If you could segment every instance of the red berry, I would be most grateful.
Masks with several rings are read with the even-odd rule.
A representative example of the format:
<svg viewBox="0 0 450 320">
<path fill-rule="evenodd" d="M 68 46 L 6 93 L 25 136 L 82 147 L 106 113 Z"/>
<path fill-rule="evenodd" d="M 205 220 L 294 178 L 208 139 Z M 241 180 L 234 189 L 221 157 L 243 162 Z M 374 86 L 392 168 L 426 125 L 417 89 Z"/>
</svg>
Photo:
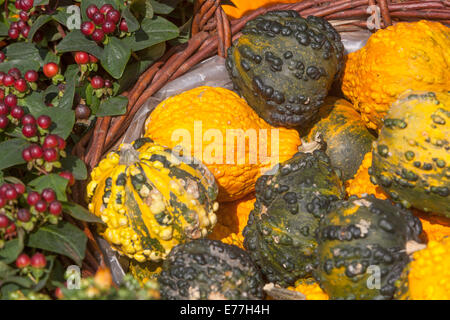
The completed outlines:
<svg viewBox="0 0 450 320">
<path fill-rule="evenodd" d="M 22 123 L 22 125 L 32 124 L 36 124 L 36 120 L 35 119 L 31 114 L 28 114 L 23 116 L 21 121 Z"/>
<path fill-rule="evenodd" d="M 22 221 L 23 222 L 27 222 L 31 219 L 31 215 L 29 210 L 23 208 L 18 210 L 17 215 L 18 220 Z"/>
<path fill-rule="evenodd" d="M 24 38 L 28 38 L 29 32 L 31 28 L 30 26 L 26 25 L 21 31 L 21 33 Z"/>
<path fill-rule="evenodd" d="M 9 224 L 9 219 L 5 216 L 7 215 L 1 214 L 0 215 L 0 228 L 6 228 Z M 5 203 L 1 206 L 4 206 L 6 204 L 6 200 L 2 198 L 0 198 L 1 200 L 0 201 L 4 201 Z"/>
<path fill-rule="evenodd" d="M 5 75 L 3 80 L 3 84 L 8 87 L 9 87 L 13 85 L 15 81 L 14 77 L 13 77 L 9 75 Z"/>
<path fill-rule="evenodd" d="M 89 54 L 89 62 L 92 63 L 97 63 L 98 61 L 97 57 L 93 56 L 94 55 Z"/>
<path fill-rule="evenodd" d="M 21 4 L 22 10 L 26 11 L 30 11 L 33 8 L 34 4 L 34 0 L 21 0 Z"/>
<path fill-rule="evenodd" d="M 6 75 L 3 71 L 0 71 L 0 85 L 3 85 L 3 82 Z M 3 54 L 3 52 L 0 52 L 0 54 Z M 2 60 L 1 62 L 3 62 Z"/>
<path fill-rule="evenodd" d="M 28 148 L 30 148 L 30 154 L 33 159 L 38 159 L 43 157 L 43 149 L 38 145 L 34 144 Z"/>
<path fill-rule="evenodd" d="M 102 29 L 105 34 L 110 34 L 114 32 L 116 27 L 116 26 L 113 22 L 109 21 L 107 21 L 103 24 Z"/>
<path fill-rule="evenodd" d="M 54 294 L 55 298 L 60 299 L 60 300 L 64 298 L 62 291 L 63 290 L 59 287 L 57 287 L 54 292 Z"/>
<path fill-rule="evenodd" d="M 29 19 L 28 13 L 25 11 L 20 11 L 19 14 L 20 19 L 23 21 L 28 21 Z"/>
<path fill-rule="evenodd" d="M 19 20 L 17 23 L 17 27 L 19 30 L 23 30 L 27 25 L 28 27 L 27 23 L 23 22 L 25 21 Z"/>
<path fill-rule="evenodd" d="M 4 207 L 6 205 L 7 201 L 4 197 L 0 197 L 0 208 Z M 0 220 L 1 220 L 1 216 L 3 215 L 0 215 Z M 0 225 L 0 227 L 1 229 L 2 227 Z M 8 225 L 7 223 L 6 227 Z M 1 225 L 1 221 L 0 222 Z"/>
<path fill-rule="evenodd" d="M 22 268 L 24 268 L 30 265 L 30 258 L 27 254 L 23 253 L 19 255 L 16 260 L 16 266 L 21 269 Z"/>
<path fill-rule="evenodd" d="M 81 120 L 90 118 L 89 117 L 91 112 L 90 109 L 90 108 L 83 104 L 78 104 L 75 110 L 75 112 L 76 118 Z"/>
<path fill-rule="evenodd" d="M 38 200 L 34 206 L 37 211 L 42 213 L 46 211 L 47 209 L 47 204 L 46 202 L 42 200 Z"/>
<path fill-rule="evenodd" d="M 114 10 L 114 7 L 110 4 L 106 4 L 102 5 L 100 9 L 100 13 L 105 14 L 106 14 L 112 10 Z"/>
<path fill-rule="evenodd" d="M 49 134 L 45 137 L 44 141 L 43 146 L 45 148 L 53 148 L 58 146 L 58 136 L 53 134 Z"/>
<path fill-rule="evenodd" d="M 44 65 L 43 70 L 44 74 L 49 78 L 53 78 L 54 76 L 58 74 L 59 70 L 59 66 L 55 63 L 51 62 Z"/>
<path fill-rule="evenodd" d="M 107 79 L 106 81 L 105 79 L 105 84 L 104 84 L 106 88 L 111 88 L 112 86 L 112 82 L 111 81 Z"/>
<path fill-rule="evenodd" d="M 41 200 L 40 194 L 37 192 L 33 191 L 29 193 L 27 197 L 27 202 L 30 206 L 34 206 L 37 202 Z"/>
<path fill-rule="evenodd" d="M 45 267 L 47 263 L 45 256 L 41 253 L 35 253 L 31 258 L 31 263 L 32 267 L 40 269 Z"/>
<path fill-rule="evenodd" d="M 45 161 L 49 162 L 53 162 L 58 160 L 58 152 L 54 149 L 44 149 L 44 152 L 43 157 Z"/>
<path fill-rule="evenodd" d="M 10 188 L 5 191 L 5 196 L 7 200 L 13 200 L 17 199 L 18 193 L 17 195 L 17 191 L 13 188 Z"/>
<path fill-rule="evenodd" d="M 8 115 L 10 111 L 10 109 L 4 102 L 0 102 L 0 115 Z"/>
<path fill-rule="evenodd" d="M 86 15 L 87 15 L 89 19 L 93 19 L 94 14 L 99 13 L 99 10 L 97 6 L 93 4 L 91 5 L 89 5 L 86 10 Z"/>
<path fill-rule="evenodd" d="M 7 190 L 11 189 L 12 187 L 13 186 L 7 183 L 6 183 L 2 185 L 1 184 L 0 191 L 0 196 L 3 196 L 4 197 Z"/>
<path fill-rule="evenodd" d="M 4 61 L 5 60 L 5 56 L 4 52 L 0 51 L 0 63 Z"/>
<path fill-rule="evenodd" d="M 119 26 L 120 31 L 127 32 L 128 32 L 128 28 L 127 23 L 125 19 L 122 19 Z"/>
<path fill-rule="evenodd" d="M 6 129 L 9 124 L 9 119 L 4 115 L 0 115 L 0 129 Z"/>
<path fill-rule="evenodd" d="M 112 23 L 117 24 L 119 22 L 120 18 L 120 12 L 114 9 L 113 9 L 108 12 L 107 12 L 106 16 L 106 20 L 109 21 L 114 22 Z"/>
<path fill-rule="evenodd" d="M 99 89 L 104 87 L 104 79 L 99 76 L 93 76 L 91 80 L 91 84 L 94 89 Z"/>
<path fill-rule="evenodd" d="M 51 126 L 52 122 L 51 118 L 49 116 L 45 115 L 42 115 L 38 117 L 37 122 L 40 128 L 41 127 L 43 129 L 47 129 Z"/>
<path fill-rule="evenodd" d="M 39 42 L 43 40 L 44 36 L 42 32 L 39 30 L 37 31 L 36 32 L 33 38 L 33 42 L 39 43 Z"/>
<path fill-rule="evenodd" d="M 98 12 L 96 13 L 95 13 L 92 19 L 92 20 L 95 24 L 99 26 L 103 25 L 104 21 L 105 23 L 105 18 L 104 14 L 103 14 L 99 12 Z"/>
<path fill-rule="evenodd" d="M 14 87 L 20 92 L 25 92 L 27 89 L 27 83 L 24 78 L 19 78 L 21 79 L 16 80 L 14 84 Z"/>
<path fill-rule="evenodd" d="M 81 32 L 85 35 L 87 36 L 92 34 L 94 32 L 95 28 L 95 26 L 93 22 L 89 21 L 85 22 L 84 21 L 81 25 Z"/>
<path fill-rule="evenodd" d="M 19 29 L 20 32 L 20 29 L 18 23 L 19 22 L 13 22 L 10 24 L 10 28 L 13 29 Z"/>
<path fill-rule="evenodd" d="M 52 202 L 52 201 L 56 200 L 56 194 L 54 190 L 50 188 L 46 188 L 42 190 L 41 195 L 44 200 L 48 203 Z"/>
<path fill-rule="evenodd" d="M 6 230 L 5 230 L 7 234 L 13 234 L 16 230 L 16 225 L 13 223 L 11 223 L 7 228 Z"/>
<path fill-rule="evenodd" d="M 12 94 L 8 94 L 5 98 L 4 101 L 7 106 L 12 107 L 17 106 L 17 99 L 16 95 Z"/>
<path fill-rule="evenodd" d="M 19 69 L 15 67 L 14 67 L 10 69 L 9 68 L 8 74 L 12 76 L 15 80 L 19 79 L 21 77 L 21 73 Z"/>
<path fill-rule="evenodd" d="M 33 160 L 33 158 L 31 154 L 30 148 L 27 148 L 22 151 L 22 158 L 27 162 L 29 162 Z"/>
<path fill-rule="evenodd" d="M 92 34 L 92 39 L 97 42 L 102 42 L 104 38 L 104 33 L 102 29 L 95 29 L 95 30 Z"/>
<path fill-rule="evenodd" d="M 32 137 L 36 136 L 37 132 L 37 130 L 36 125 L 30 124 L 26 124 L 28 125 L 23 126 L 22 131 L 23 135 L 28 138 L 32 138 Z"/>
<path fill-rule="evenodd" d="M 75 60 L 77 64 L 87 64 L 89 61 L 89 54 L 85 52 L 81 51 L 75 54 Z"/>
<path fill-rule="evenodd" d="M 66 141 L 62 138 L 59 136 L 57 136 L 58 142 L 58 149 L 60 150 L 64 150 L 66 146 Z"/>
<path fill-rule="evenodd" d="M 13 186 L 14 188 L 18 194 L 22 194 L 25 193 L 26 189 L 24 184 L 20 183 L 15 183 Z"/>
<path fill-rule="evenodd" d="M 36 82 L 38 79 L 38 73 L 36 71 L 32 70 L 28 70 L 25 74 L 25 79 L 29 82 Z"/>
<path fill-rule="evenodd" d="M 15 3 L 15 8 L 18 10 L 22 10 L 22 0 L 16 0 Z"/>
<path fill-rule="evenodd" d="M 18 106 L 13 106 L 15 107 L 12 107 L 10 112 L 11 116 L 15 118 L 16 119 L 20 120 L 24 115 L 24 111 L 22 107 Z"/>
<path fill-rule="evenodd" d="M 49 206 L 49 210 L 51 214 L 57 216 L 61 214 L 62 210 L 62 204 L 58 201 L 52 201 Z"/>
<path fill-rule="evenodd" d="M 10 28 L 8 31 L 8 36 L 12 39 L 17 39 L 19 36 L 20 32 L 18 28 Z"/>
<path fill-rule="evenodd" d="M 68 186 L 73 186 L 75 182 L 75 181 L 74 177 L 72 173 L 67 171 L 66 171 L 59 173 L 59 177 L 60 176 L 68 180 L 69 182 L 68 181 Z"/>
<path fill-rule="evenodd" d="M 3 88 L 2 90 L 0 87 L 0 101 L 3 101 L 5 96 L 5 92 Z"/>
</svg>

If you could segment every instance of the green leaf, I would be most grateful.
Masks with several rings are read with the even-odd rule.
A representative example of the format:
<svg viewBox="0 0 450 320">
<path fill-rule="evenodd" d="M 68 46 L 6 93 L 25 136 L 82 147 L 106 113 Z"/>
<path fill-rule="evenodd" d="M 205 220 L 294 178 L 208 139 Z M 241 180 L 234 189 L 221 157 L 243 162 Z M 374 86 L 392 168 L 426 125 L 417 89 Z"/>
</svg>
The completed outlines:
<svg viewBox="0 0 450 320">
<path fill-rule="evenodd" d="M 59 108 L 70 110 L 72 109 L 75 91 L 75 87 L 78 79 L 79 72 L 79 68 L 76 64 L 72 64 L 70 65 L 69 65 L 64 75 L 66 82 L 64 93 L 58 105 Z"/>
<path fill-rule="evenodd" d="M 8 265 L 7 263 L 0 261 L 0 280 L 2 280 L 7 277 L 14 275 L 19 271 L 9 266 Z"/>
<path fill-rule="evenodd" d="M 106 71 L 112 76 L 117 79 L 121 77 L 124 71 L 129 59 L 131 55 L 131 50 L 119 39 L 115 37 L 110 37 L 109 40 L 104 49 L 102 58 L 101 59 L 101 64 Z"/>
<path fill-rule="evenodd" d="M 56 13 L 53 14 L 52 17 L 54 20 L 63 25 L 66 26 L 69 18 L 72 14 L 69 14 L 67 11 L 67 6 L 63 7 L 58 7 Z"/>
<path fill-rule="evenodd" d="M 13 283 L 19 285 L 20 287 L 29 288 L 33 285 L 33 281 L 31 279 L 27 278 L 24 276 L 10 276 L 12 277 L 8 277 L 2 280 L 2 283 Z"/>
<path fill-rule="evenodd" d="M 30 234 L 27 245 L 28 247 L 37 248 L 64 255 L 71 258 L 73 260 L 80 266 L 84 258 L 87 240 L 86 235 L 79 229 L 70 223 L 63 221 L 56 225 L 48 225 L 41 227 L 35 232 Z"/>
<path fill-rule="evenodd" d="M 38 71 L 40 67 L 40 63 L 38 61 L 30 60 L 14 59 L 12 60 L 5 61 L 2 63 L 0 63 L 0 71 L 7 72 L 8 72 L 10 68 L 16 67 L 22 72 L 20 73 L 24 73 L 29 70 L 33 70 Z"/>
<path fill-rule="evenodd" d="M 53 62 L 57 64 L 61 63 L 60 62 L 60 57 L 59 55 L 55 55 L 52 51 L 47 51 L 47 52 L 44 59 L 44 65 L 48 63 Z"/>
<path fill-rule="evenodd" d="M 18 238 L 13 239 L 6 242 L 4 246 L 0 251 L 0 261 L 8 264 L 14 262 L 19 255 L 22 251 L 24 247 L 24 245 L 23 241 L 24 237 L 23 231 L 24 230 L 20 229 Z"/>
<path fill-rule="evenodd" d="M 149 19 L 153 18 L 154 13 L 152 5 L 150 1 L 148 0 L 133 0 L 130 7 L 135 16 L 137 16 L 140 21 L 144 18 L 149 18 Z"/>
<path fill-rule="evenodd" d="M 29 32 L 28 39 L 33 39 L 34 35 L 38 29 L 40 29 L 43 25 L 47 23 L 53 19 L 51 15 L 47 15 L 43 14 L 44 15 L 40 15 L 33 23 L 31 27 Z"/>
<path fill-rule="evenodd" d="M 49 4 L 49 0 L 35 0 L 34 2 L 34 6 L 48 5 Z"/>
<path fill-rule="evenodd" d="M 0 22 L 0 36 L 8 36 L 8 32 L 9 28 L 8 25 L 2 22 Z"/>
<path fill-rule="evenodd" d="M 73 217 L 78 220 L 95 223 L 99 223 L 103 224 L 103 221 L 98 217 L 93 214 L 83 207 L 77 204 L 73 203 L 70 203 L 66 202 L 68 203 L 63 203 L 63 208 L 65 212 L 67 212 Z"/>
<path fill-rule="evenodd" d="M 127 47 L 131 48 L 134 51 L 138 51 L 149 47 L 162 42 L 175 38 L 179 35 L 178 27 L 169 21 L 156 15 L 153 19 L 144 19 L 141 23 L 141 29 L 135 32 L 134 36 L 128 37 L 123 39 Z"/>
<path fill-rule="evenodd" d="M 97 112 L 96 111 L 96 116 L 102 117 L 103 116 L 113 116 L 122 115 L 126 113 L 126 109 L 128 102 L 128 98 L 123 96 L 115 96 L 117 97 L 112 97 L 104 101 L 102 101 Z"/>
<path fill-rule="evenodd" d="M 103 49 L 98 46 L 94 41 L 88 39 L 82 34 L 80 30 L 74 30 L 67 34 L 67 35 L 56 47 L 57 51 L 61 53 L 68 52 L 80 51 L 84 51 L 90 53 L 98 58 L 102 58 Z"/>
<path fill-rule="evenodd" d="M 69 155 L 65 158 L 60 159 L 60 161 L 62 165 L 63 170 L 71 172 L 76 180 L 83 180 L 87 179 L 87 169 L 85 164 L 82 160 L 75 156 Z"/>
<path fill-rule="evenodd" d="M 0 143 L 0 155 L 1 153 L 0 162 L 0 170 L 1 170 L 17 165 L 25 163 L 22 157 L 22 151 L 30 145 L 27 141 L 21 138 L 13 138 L 15 139 L 10 139 Z"/>
<path fill-rule="evenodd" d="M 168 14 L 172 12 L 177 6 L 181 0 L 161 0 L 157 1 L 153 0 L 149 0 L 153 8 L 155 14 Z"/>
<path fill-rule="evenodd" d="M 6 51 L 6 56 L 11 60 L 22 60 L 35 61 L 42 65 L 43 65 L 43 59 L 41 55 L 39 50 L 36 45 L 32 43 L 22 42 L 17 42 L 11 44 L 7 46 Z"/>
<path fill-rule="evenodd" d="M 55 192 L 59 201 L 67 201 L 66 191 L 68 180 L 62 177 L 57 174 L 47 174 L 49 175 L 44 175 L 37 178 L 28 183 L 30 187 L 39 192 L 46 188 L 52 188 Z"/>
<path fill-rule="evenodd" d="M 122 15 L 124 19 L 125 17 L 126 23 L 127 21 L 128 32 L 133 32 L 139 29 L 140 27 L 140 25 L 138 21 L 135 17 L 131 12 L 128 6 L 123 10 Z"/>
</svg>

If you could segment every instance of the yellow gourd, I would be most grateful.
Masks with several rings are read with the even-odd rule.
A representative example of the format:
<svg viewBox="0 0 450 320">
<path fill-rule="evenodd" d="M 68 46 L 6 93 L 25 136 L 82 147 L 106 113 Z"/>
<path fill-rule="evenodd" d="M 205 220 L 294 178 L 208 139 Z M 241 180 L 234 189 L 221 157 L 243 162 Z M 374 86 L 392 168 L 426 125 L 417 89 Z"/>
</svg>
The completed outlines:
<svg viewBox="0 0 450 320">
<path fill-rule="evenodd" d="M 448 90 L 450 86 L 450 29 L 441 23 L 429 21 L 420 21 L 418 22 L 401 22 L 387 28 L 379 30 L 370 37 L 366 45 L 361 49 L 348 55 L 342 79 L 342 91 L 353 103 L 355 109 L 360 112 L 368 127 L 374 129 L 381 129 L 382 120 L 390 106 L 402 92 L 408 89 L 430 91 Z"/>
<path fill-rule="evenodd" d="M 261 7 L 268 6 L 280 3 L 294 3 L 302 1 L 300 0 L 257 0 L 253 1 L 247 0 L 231 0 L 235 6 L 227 5 L 222 5 L 223 9 L 228 16 L 232 18 L 240 18 L 248 12 L 257 9 Z"/>
<path fill-rule="evenodd" d="M 188 153 L 204 163 L 215 177 L 219 186 L 218 201 L 234 201 L 254 191 L 256 180 L 264 172 L 271 169 L 276 164 L 291 158 L 297 151 L 301 141 L 298 133 L 295 129 L 277 128 L 273 127 L 260 118 L 248 104 L 234 92 L 223 88 L 217 88 L 204 86 L 193 89 L 171 97 L 160 103 L 150 115 L 146 121 L 145 130 L 145 136 L 161 144 L 169 147 L 182 146 L 184 152 Z"/>
</svg>

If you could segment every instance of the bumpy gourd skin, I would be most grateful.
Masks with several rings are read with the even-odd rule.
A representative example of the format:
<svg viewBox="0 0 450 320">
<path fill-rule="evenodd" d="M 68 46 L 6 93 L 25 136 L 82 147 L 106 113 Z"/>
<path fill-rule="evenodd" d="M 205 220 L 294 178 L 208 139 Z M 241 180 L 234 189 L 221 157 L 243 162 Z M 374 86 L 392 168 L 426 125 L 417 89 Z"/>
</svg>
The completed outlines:
<svg viewBox="0 0 450 320">
<path fill-rule="evenodd" d="M 390 197 L 395 201 L 401 202 L 405 207 L 414 207 L 423 211 L 450 217 L 450 92 L 407 92 L 394 103 L 385 118 L 384 125 L 374 146 L 372 168 L 371 174 L 375 183 L 379 184 Z"/>
<path fill-rule="evenodd" d="M 347 201 L 337 202 L 335 209 L 321 220 L 317 235 L 319 244 L 317 251 L 318 267 L 315 272 L 315 276 L 326 293 L 333 299 L 355 299 L 360 300 L 383 299 L 391 299 L 395 291 L 395 282 L 400 276 L 403 269 L 409 261 L 409 257 L 406 251 L 408 241 L 419 241 L 419 236 L 422 231 L 420 221 L 409 212 L 393 205 L 389 200 L 381 200 L 371 196 L 361 198 L 352 197 Z M 380 288 L 375 287 L 377 274 L 370 266 L 378 268 L 380 279 Z"/>
<path fill-rule="evenodd" d="M 134 141 L 133 145 L 122 145 L 119 151 L 109 153 L 91 173 L 91 181 L 87 187 L 89 210 L 104 221 L 105 226 L 101 226 L 100 234 L 120 253 L 141 262 L 146 261 L 161 261 L 173 247 L 188 240 L 204 237 L 211 231 L 216 222 L 215 212 L 219 207 L 215 200 L 218 189 L 213 176 L 203 165 L 183 162 L 168 149 L 152 142 L 148 137 Z"/>
<path fill-rule="evenodd" d="M 301 142 L 298 132 L 294 129 L 276 128 L 271 126 L 258 116 L 248 104 L 234 92 L 223 88 L 205 87 L 198 87 L 167 99 L 159 104 L 147 119 L 145 136 L 149 137 L 161 144 L 173 148 L 178 145 L 182 145 L 187 150 L 191 150 L 191 155 L 197 157 L 199 147 L 202 147 L 201 152 L 203 162 L 214 175 L 219 186 L 219 201 L 231 201 L 239 199 L 254 191 L 254 187 L 257 179 L 263 172 L 270 169 L 277 162 L 270 161 L 270 156 L 276 158 L 278 150 L 279 161 L 284 161 L 290 158 L 298 151 L 297 149 Z M 242 158 L 238 158 L 239 150 L 232 137 L 227 138 L 227 133 L 232 134 L 232 130 L 255 132 L 256 143 L 246 137 L 245 151 Z M 190 140 L 186 141 L 171 135 L 177 132 L 190 133 Z M 223 140 L 218 140 L 214 137 L 208 137 L 208 133 L 221 133 Z M 276 129 L 279 137 L 273 140 L 278 143 L 278 149 L 272 145 L 272 134 L 276 135 Z M 203 129 L 197 134 L 195 129 L 200 123 Z M 234 155 L 233 161 L 228 162 L 227 156 Z M 212 147 L 218 150 L 212 153 Z M 201 141 L 197 146 L 196 141 Z M 220 155 L 220 149 L 224 152 Z"/>
<path fill-rule="evenodd" d="M 380 129 L 382 125 L 382 120 L 391 105 L 401 93 L 408 89 L 433 91 L 446 90 L 450 87 L 450 29 L 442 24 L 430 21 L 421 21 L 417 22 L 400 22 L 385 29 L 381 29 L 371 36 L 365 46 L 361 49 L 348 55 L 343 74 L 342 83 L 342 92 L 354 103 L 354 108 L 360 112 L 368 127 L 374 129 Z"/>
<path fill-rule="evenodd" d="M 413 254 L 413 260 L 405 269 L 400 280 L 396 283 L 398 289 L 395 296 L 396 299 L 407 300 L 450 300 L 450 236 L 439 241 L 430 241 L 425 249 L 418 251 Z"/>
<path fill-rule="evenodd" d="M 256 199 L 254 194 L 250 194 L 243 198 L 232 202 L 223 202 L 219 204 L 219 209 L 216 214 L 217 218 L 217 222 L 211 234 L 208 235 L 208 239 L 219 240 L 225 243 L 237 245 L 238 247 L 243 248 L 243 237 L 242 232 L 247 223 L 250 212 L 253 210 Z"/>
<path fill-rule="evenodd" d="M 375 139 L 374 135 L 366 128 L 364 123 L 361 118 L 360 114 L 353 109 L 351 104 L 345 100 L 333 97 L 326 97 L 324 104 L 320 108 L 318 115 L 319 119 L 312 128 L 307 137 L 309 141 L 313 141 L 319 133 L 326 144 L 326 153 L 329 157 L 333 166 L 341 171 L 343 181 L 347 181 L 354 176 L 366 153 L 370 151 L 372 147 L 372 143 Z"/>
<path fill-rule="evenodd" d="M 341 42 L 339 33 L 324 19 L 312 16 L 304 19 L 295 11 L 271 11 L 248 22 L 242 31 L 242 35 L 229 50 L 226 65 L 228 70 L 237 89 L 259 116 L 272 125 L 288 127 L 307 125 L 316 114 L 327 95 L 333 81 L 338 76 L 343 64 L 343 46 Z"/>
<path fill-rule="evenodd" d="M 200 239 L 177 246 L 172 250 L 163 264 L 163 270 L 158 278 L 161 289 L 161 294 L 164 299 L 177 300 L 250 300 L 261 299 L 265 296 L 262 289 L 264 284 L 260 272 L 245 251 L 235 246 L 229 245 L 216 240 Z"/>
<path fill-rule="evenodd" d="M 256 187 L 256 200 L 254 209 L 250 214 L 248 223 L 243 232 L 244 238 L 244 246 L 261 269 L 267 280 L 285 286 L 292 285 L 298 279 L 311 276 L 315 263 L 314 252 L 317 246 L 315 235 L 321 216 L 327 212 L 333 202 L 344 197 L 342 183 L 333 169 L 328 158 L 323 151 L 316 150 L 312 153 L 299 153 L 289 160 L 281 164 L 274 175 L 266 175 L 259 178 Z"/>
</svg>

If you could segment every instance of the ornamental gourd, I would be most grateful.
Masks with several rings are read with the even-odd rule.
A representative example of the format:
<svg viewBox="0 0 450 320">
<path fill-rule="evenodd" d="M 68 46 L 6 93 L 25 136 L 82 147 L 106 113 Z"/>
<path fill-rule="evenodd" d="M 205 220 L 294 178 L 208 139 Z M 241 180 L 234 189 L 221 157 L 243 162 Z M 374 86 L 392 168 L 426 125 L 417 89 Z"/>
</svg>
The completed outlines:
<svg viewBox="0 0 450 320">
<path fill-rule="evenodd" d="M 298 0 L 255 0 L 251 1 L 247 0 L 231 0 L 234 6 L 230 5 L 222 5 L 223 10 L 229 17 L 234 18 L 239 18 L 241 17 L 250 11 L 263 7 L 269 6 L 280 3 L 292 3 L 301 2 Z"/>
<path fill-rule="evenodd" d="M 215 177 L 219 186 L 219 201 L 235 201 L 254 191 L 255 182 L 262 173 L 270 169 L 277 163 L 289 159 L 296 153 L 301 141 L 298 133 L 295 129 L 274 128 L 259 117 L 245 101 L 232 91 L 223 88 L 205 87 L 196 88 L 171 97 L 160 103 L 150 115 L 146 122 L 145 136 L 150 137 L 160 144 L 172 147 L 181 146 L 184 152 L 202 160 Z"/>
<path fill-rule="evenodd" d="M 314 124 L 307 137 L 309 141 L 313 141 L 319 133 L 321 137 L 326 144 L 326 153 L 329 157 L 333 166 L 341 171 L 343 182 L 351 179 L 355 174 L 363 159 L 365 154 L 370 151 L 372 147 L 372 143 L 375 139 L 374 135 L 367 129 L 359 113 L 355 111 L 350 103 L 343 99 L 328 97 L 325 101 L 324 105 L 320 108 L 318 116 L 319 120 Z"/>
<path fill-rule="evenodd" d="M 422 231 L 420 221 L 408 211 L 395 206 L 388 200 L 381 200 L 371 196 L 361 198 L 351 197 L 348 201 L 336 202 L 333 210 L 321 220 L 317 235 L 318 241 L 317 256 L 318 266 L 315 272 L 315 277 L 331 299 L 353 299 L 360 300 L 383 299 L 391 299 L 396 289 L 395 282 L 399 279 L 403 269 L 409 263 L 409 249 L 419 246 L 419 236 Z M 369 287 L 367 283 L 373 283 L 373 273 L 378 271 L 380 287 Z"/>
<path fill-rule="evenodd" d="M 404 91 L 409 89 L 416 90 L 435 91 L 446 90 L 450 88 L 450 28 L 438 22 L 424 21 L 416 22 L 399 22 L 392 26 L 379 30 L 370 37 L 366 45 L 358 51 L 349 54 L 345 66 L 342 79 L 342 90 L 345 96 L 351 100 L 355 109 L 360 112 L 367 126 L 372 129 L 380 129 L 382 125 L 382 120 L 391 105 Z"/>
<path fill-rule="evenodd" d="M 272 11 L 257 17 L 246 24 L 239 39 L 229 49 L 226 65 L 236 88 L 258 115 L 270 124 L 277 126 L 290 127 L 307 125 L 315 116 L 328 93 L 334 79 L 337 78 L 343 64 L 343 46 L 341 42 L 339 33 L 324 19 L 313 16 L 303 18 L 295 11 Z"/>
<path fill-rule="evenodd" d="M 253 210 L 250 214 L 247 225 L 244 229 L 244 247 L 261 269 L 268 281 L 284 286 L 293 285 L 297 279 L 310 277 L 315 266 L 315 252 L 317 245 L 315 234 L 320 218 L 327 213 L 332 203 L 337 200 L 344 198 L 342 183 L 332 167 L 328 158 L 324 152 L 319 149 L 311 153 L 298 153 L 291 159 L 282 163 L 272 175 L 265 175 L 259 178 L 256 187 L 256 201 Z"/>
<path fill-rule="evenodd" d="M 123 144 L 118 151 L 110 152 L 91 173 L 91 182 L 86 186 L 90 211 L 101 218 L 105 224 L 99 231 L 116 251 L 140 262 L 147 261 L 161 261 L 175 245 L 190 240 L 205 237 L 215 225 L 218 205 L 215 201 L 218 188 L 211 173 L 201 164 L 194 162 L 184 162 L 167 148 L 154 143 L 148 137 L 134 141 L 133 145 Z"/>
<path fill-rule="evenodd" d="M 373 149 L 373 157 L 371 174 L 373 182 L 381 186 L 390 198 L 401 203 L 407 208 L 411 206 L 423 211 L 450 217 L 450 92 L 414 92 L 408 91 L 394 103 L 385 118 L 383 127 Z"/>
<path fill-rule="evenodd" d="M 219 209 L 216 214 L 217 218 L 217 222 L 212 232 L 208 237 L 209 239 L 218 240 L 229 244 L 233 244 L 243 249 L 243 237 L 242 232 L 247 223 L 250 212 L 254 209 L 254 204 L 256 199 L 253 193 L 241 199 L 231 202 L 223 202 L 219 204 Z"/>
<path fill-rule="evenodd" d="M 262 299 L 264 295 L 263 288 L 264 284 L 259 270 L 245 251 L 235 246 L 226 244 L 216 240 L 198 239 L 175 247 L 163 263 L 163 269 L 158 279 L 161 289 L 161 294 L 164 299 L 177 300 L 248 300 Z"/>
</svg>

